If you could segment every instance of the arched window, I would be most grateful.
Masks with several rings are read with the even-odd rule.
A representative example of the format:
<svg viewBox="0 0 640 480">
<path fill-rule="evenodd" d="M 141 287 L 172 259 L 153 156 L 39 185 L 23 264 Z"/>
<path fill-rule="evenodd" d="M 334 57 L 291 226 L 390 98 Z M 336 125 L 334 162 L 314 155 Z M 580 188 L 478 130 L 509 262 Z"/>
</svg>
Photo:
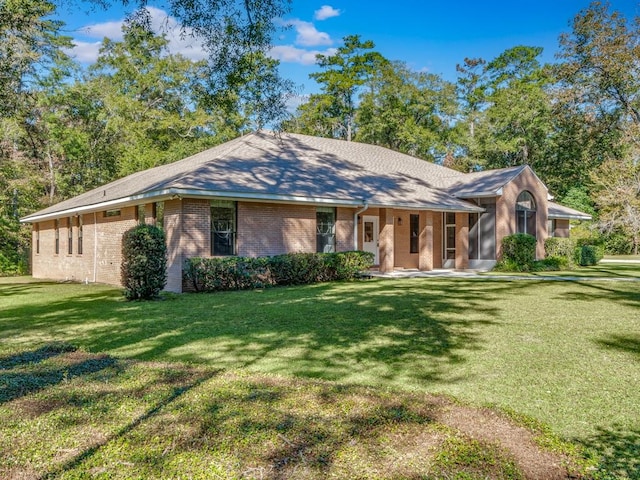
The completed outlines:
<svg viewBox="0 0 640 480">
<path fill-rule="evenodd" d="M 536 204 L 534 199 L 530 192 L 524 191 L 519 195 L 516 204 L 517 233 L 522 233 L 529 234 L 535 237 L 536 235 Z"/>
</svg>

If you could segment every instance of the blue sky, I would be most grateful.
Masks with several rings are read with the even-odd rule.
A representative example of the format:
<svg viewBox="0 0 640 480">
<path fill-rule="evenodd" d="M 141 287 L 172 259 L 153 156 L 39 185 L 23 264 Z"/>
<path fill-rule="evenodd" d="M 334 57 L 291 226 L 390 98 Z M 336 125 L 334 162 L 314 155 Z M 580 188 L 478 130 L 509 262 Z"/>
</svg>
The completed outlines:
<svg viewBox="0 0 640 480">
<path fill-rule="evenodd" d="M 316 53 L 331 54 L 345 35 L 359 34 L 363 40 L 373 40 L 377 50 L 389 59 L 405 61 L 413 70 L 426 71 L 442 75 L 445 79 L 454 81 L 456 77 L 455 67 L 466 57 L 480 57 L 490 60 L 505 50 L 518 45 L 539 46 L 544 48 L 543 61 L 552 61 L 558 48 L 558 38 L 561 33 L 570 31 L 570 21 L 579 11 L 589 6 L 590 0 L 448 0 L 398 0 L 394 2 L 378 0 L 329 0 L 323 1 L 293 0 L 293 11 L 284 18 L 275 20 L 278 24 L 291 26 L 278 37 L 272 55 L 281 60 L 281 73 L 303 87 L 302 94 L 317 92 L 319 87 L 307 76 L 315 70 L 314 61 Z M 106 11 L 96 10 L 88 14 L 82 13 L 87 7 L 62 9 L 60 18 L 68 24 L 67 32 L 76 39 L 77 46 L 74 52 L 79 60 L 90 63 L 97 53 L 100 40 L 106 35 L 117 40 L 125 11 L 118 5 Z M 167 17 L 162 2 L 149 0 L 153 21 L 159 29 L 162 24 L 172 43 L 172 49 L 193 58 L 203 58 L 204 54 L 193 39 L 181 39 L 178 32 L 179 26 L 175 20 Z M 621 11 L 629 20 L 640 13 L 640 0 L 609 0 L 613 9 Z"/>
</svg>

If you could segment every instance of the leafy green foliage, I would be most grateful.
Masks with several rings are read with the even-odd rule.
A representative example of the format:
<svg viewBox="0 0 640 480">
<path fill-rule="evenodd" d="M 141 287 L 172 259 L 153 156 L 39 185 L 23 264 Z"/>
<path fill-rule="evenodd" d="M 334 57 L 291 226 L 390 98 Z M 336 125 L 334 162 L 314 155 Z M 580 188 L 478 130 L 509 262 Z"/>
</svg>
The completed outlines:
<svg viewBox="0 0 640 480">
<path fill-rule="evenodd" d="M 544 246 L 545 248 L 545 259 L 554 258 L 558 263 L 558 269 L 572 268 L 574 264 L 576 244 L 575 239 L 569 238 L 550 237 L 545 240 Z"/>
<path fill-rule="evenodd" d="M 185 264 L 185 279 L 191 282 L 195 291 L 218 291 L 263 288 L 274 285 L 299 285 L 330 281 L 352 279 L 372 265 L 374 256 L 368 252 L 352 251 L 350 252 L 322 253 L 296 253 L 267 257 L 251 258 L 245 257 L 199 258 L 188 259 Z"/>
<path fill-rule="evenodd" d="M 502 241 L 502 257 L 496 268 L 499 270 L 504 269 L 510 271 L 530 271 L 535 262 L 536 248 L 536 239 L 532 235 L 524 234 L 513 234 L 504 237 Z"/>
<path fill-rule="evenodd" d="M 122 250 L 123 260 L 121 268 L 122 283 L 124 287 L 124 295 L 129 300 L 146 300 L 156 298 L 164 287 L 167 279 L 166 265 L 167 261 L 165 238 L 163 230 L 153 225 L 140 224 L 124 233 L 122 241 Z"/>
</svg>

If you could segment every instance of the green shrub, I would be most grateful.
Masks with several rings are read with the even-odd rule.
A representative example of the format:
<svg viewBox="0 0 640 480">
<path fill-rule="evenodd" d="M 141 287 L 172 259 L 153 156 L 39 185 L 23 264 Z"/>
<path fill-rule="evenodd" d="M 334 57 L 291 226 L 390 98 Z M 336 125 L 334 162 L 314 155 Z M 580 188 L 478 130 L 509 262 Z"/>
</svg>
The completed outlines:
<svg viewBox="0 0 640 480">
<path fill-rule="evenodd" d="M 575 248 L 575 263 L 581 266 L 589 266 L 596 265 L 602 258 L 601 247 L 593 245 L 582 245 Z"/>
<path fill-rule="evenodd" d="M 559 269 L 569 269 L 573 268 L 574 264 L 576 244 L 576 241 L 570 238 L 549 237 L 545 241 L 545 259 L 551 258 L 556 259 L 550 262 L 552 264 L 559 264 Z M 562 262 L 557 262 L 560 258 L 565 260 Z"/>
<path fill-rule="evenodd" d="M 355 278 L 361 272 L 370 268 L 373 263 L 375 257 L 373 253 L 361 251 L 349 251 L 325 254 L 326 258 L 325 262 L 328 266 L 330 280 L 347 280 Z"/>
<path fill-rule="evenodd" d="M 221 258 L 193 258 L 186 261 L 185 272 L 185 278 L 190 281 L 196 291 L 219 291 L 261 288 L 276 284 L 269 268 L 268 258 L 223 257 Z"/>
<path fill-rule="evenodd" d="M 276 256 L 270 258 L 270 268 L 276 284 L 281 285 L 299 285 L 308 284 L 325 281 L 329 279 L 328 267 L 324 261 L 323 254 L 317 253 L 290 253 Z"/>
<path fill-rule="evenodd" d="M 549 256 L 544 259 L 534 262 L 533 267 L 533 271 L 555 271 L 571 269 L 570 263 L 570 259 L 564 256 Z"/>
<path fill-rule="evenodd" d="M 167 259 L 164 233 L 160 228 L 150 225 L 141 224 L 125 232 L 123 236 L 123 260 L 121 268 L 121 277 L 125 296 L 128 300 L 147 299 L 156 298 L 166 284 L 167 276 L 166 267 Z"/>
<path fill-rule="evenodd" d="M 332 253 L 296 253 L 267 257 L 252 258 L 244 257 L 202 258 L 193 258 L 186 261 L 184 272 L 185 279 L 191 283 L 196 291 L 215 291 L 262 288 L 274 285 L 300 285 L 326 281 L 354 279 L 359 272 L 371 267 L 374 257 L 370 252 L 351 251 Z"/>
<path fill-rule="evenodd" d="M 502 259 L 497 266 L 515 268 L 515 270 L 510 269 L 505 271 L 530 271 L 535 261 L 536 249 L 536 238 L 527 234 L 513 234 L 503 238 L 502 243 Z"/>
</svg>

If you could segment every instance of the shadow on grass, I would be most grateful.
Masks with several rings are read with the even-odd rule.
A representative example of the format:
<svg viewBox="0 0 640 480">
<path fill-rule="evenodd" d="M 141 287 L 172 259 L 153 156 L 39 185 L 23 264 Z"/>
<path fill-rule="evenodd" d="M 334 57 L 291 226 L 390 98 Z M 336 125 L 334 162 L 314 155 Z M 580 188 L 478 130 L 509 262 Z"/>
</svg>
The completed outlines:
<svg viewBox="0 0 640 480">
<path fill-rule="evenodd" d="M 102 440 L 84 450 L 64 463 L 55 466 L 51 470 L 40 477 L 42 479 L 52 479 L 57 478 L 63 473 L 72 470 L 77 467 L 88 461 L 103 448 L 113 442 L 117 442 L 121 439 L 137 429 L 143 423 L 149 421 L 184 395 L 191 390 L 217 375 L 219 371 L 210 371 L 203 371 L 196 375 L 188 382 L 174 386 L 168 395 L 143 413 L 125 425 L 113 434 L 107 436 Z M 117 362 L 112 359 L 113 363 Z"/>
<path fill-rule="evenodd" d="M 636 479 L 640 479 L 640 429 L 625 429 L 618 426 L 614 426 L 609 428 L 599 428 L 596 434 L 584 440 L 580 441 L 583 445 L 597 454 L 599 458 L 599 467 L 603 475 L 596 478 L 607 478 L 616 479 L 621 478 Z"/>
<path fill-rule="evenodd" d="M 0 404 L 22 397 L 75 378 L 98 372 L 114 365 L 115 361 L 113 358 L 106 356 L 101 356 L 96 358 L 88 358 L 68 366 L 58 366 L 54 368 L 48 366 L 34 371 L 29 371 L 25 372 L 21 371 L 0 373 Z"/>
<path fill-rule="evenodd" d="M 39 304 L 27 303 L 5 310 L 0 318 L 0 329 L 5 337 L 32 335 L 61 341 L 60 332 L 73 331 L 73 342 L 90 351 L 103 352 L 144 360 L 176 360 L 207 363 L 220 368 L 251 368 L 306 377 L 351 381 L 354 374 L 363 374 L 386 382 L 403 376 L 418 382 L 457 382 L 452 368 L 466 361 L 466 352 L 484 348 L 481 338 L 482 328 L 501 321 L 501 311 L 486 299 L 508 295 L 533 285 L 504 283 L 481 284 L 473 281 L 435 282 L 396 283 L 375 280 L 364 283 L 327 284 L 249 292 L 231 292 L 174 296 L 163 302 L 123 302 L 117 291 L 85 293 Z"/>
<path fill-rule="evenodd" d="M 67 344 L 62 343 L 58 344 L 49 344 L 35 350 L 22 352 L 10 356 L 0 357 L 0 370 L 8 370 L 21 365 L 38 363 L 58 355 L 77 350 L 74 346 Z"/>
<path fill-rule="evenodd" d="M 601 347 L 631 354 L 636 360 L 640 361 L 640 335 L 630 335 L 612 334 L 606 338 L 597 340 L 597 342 Z"/>
</svg>

